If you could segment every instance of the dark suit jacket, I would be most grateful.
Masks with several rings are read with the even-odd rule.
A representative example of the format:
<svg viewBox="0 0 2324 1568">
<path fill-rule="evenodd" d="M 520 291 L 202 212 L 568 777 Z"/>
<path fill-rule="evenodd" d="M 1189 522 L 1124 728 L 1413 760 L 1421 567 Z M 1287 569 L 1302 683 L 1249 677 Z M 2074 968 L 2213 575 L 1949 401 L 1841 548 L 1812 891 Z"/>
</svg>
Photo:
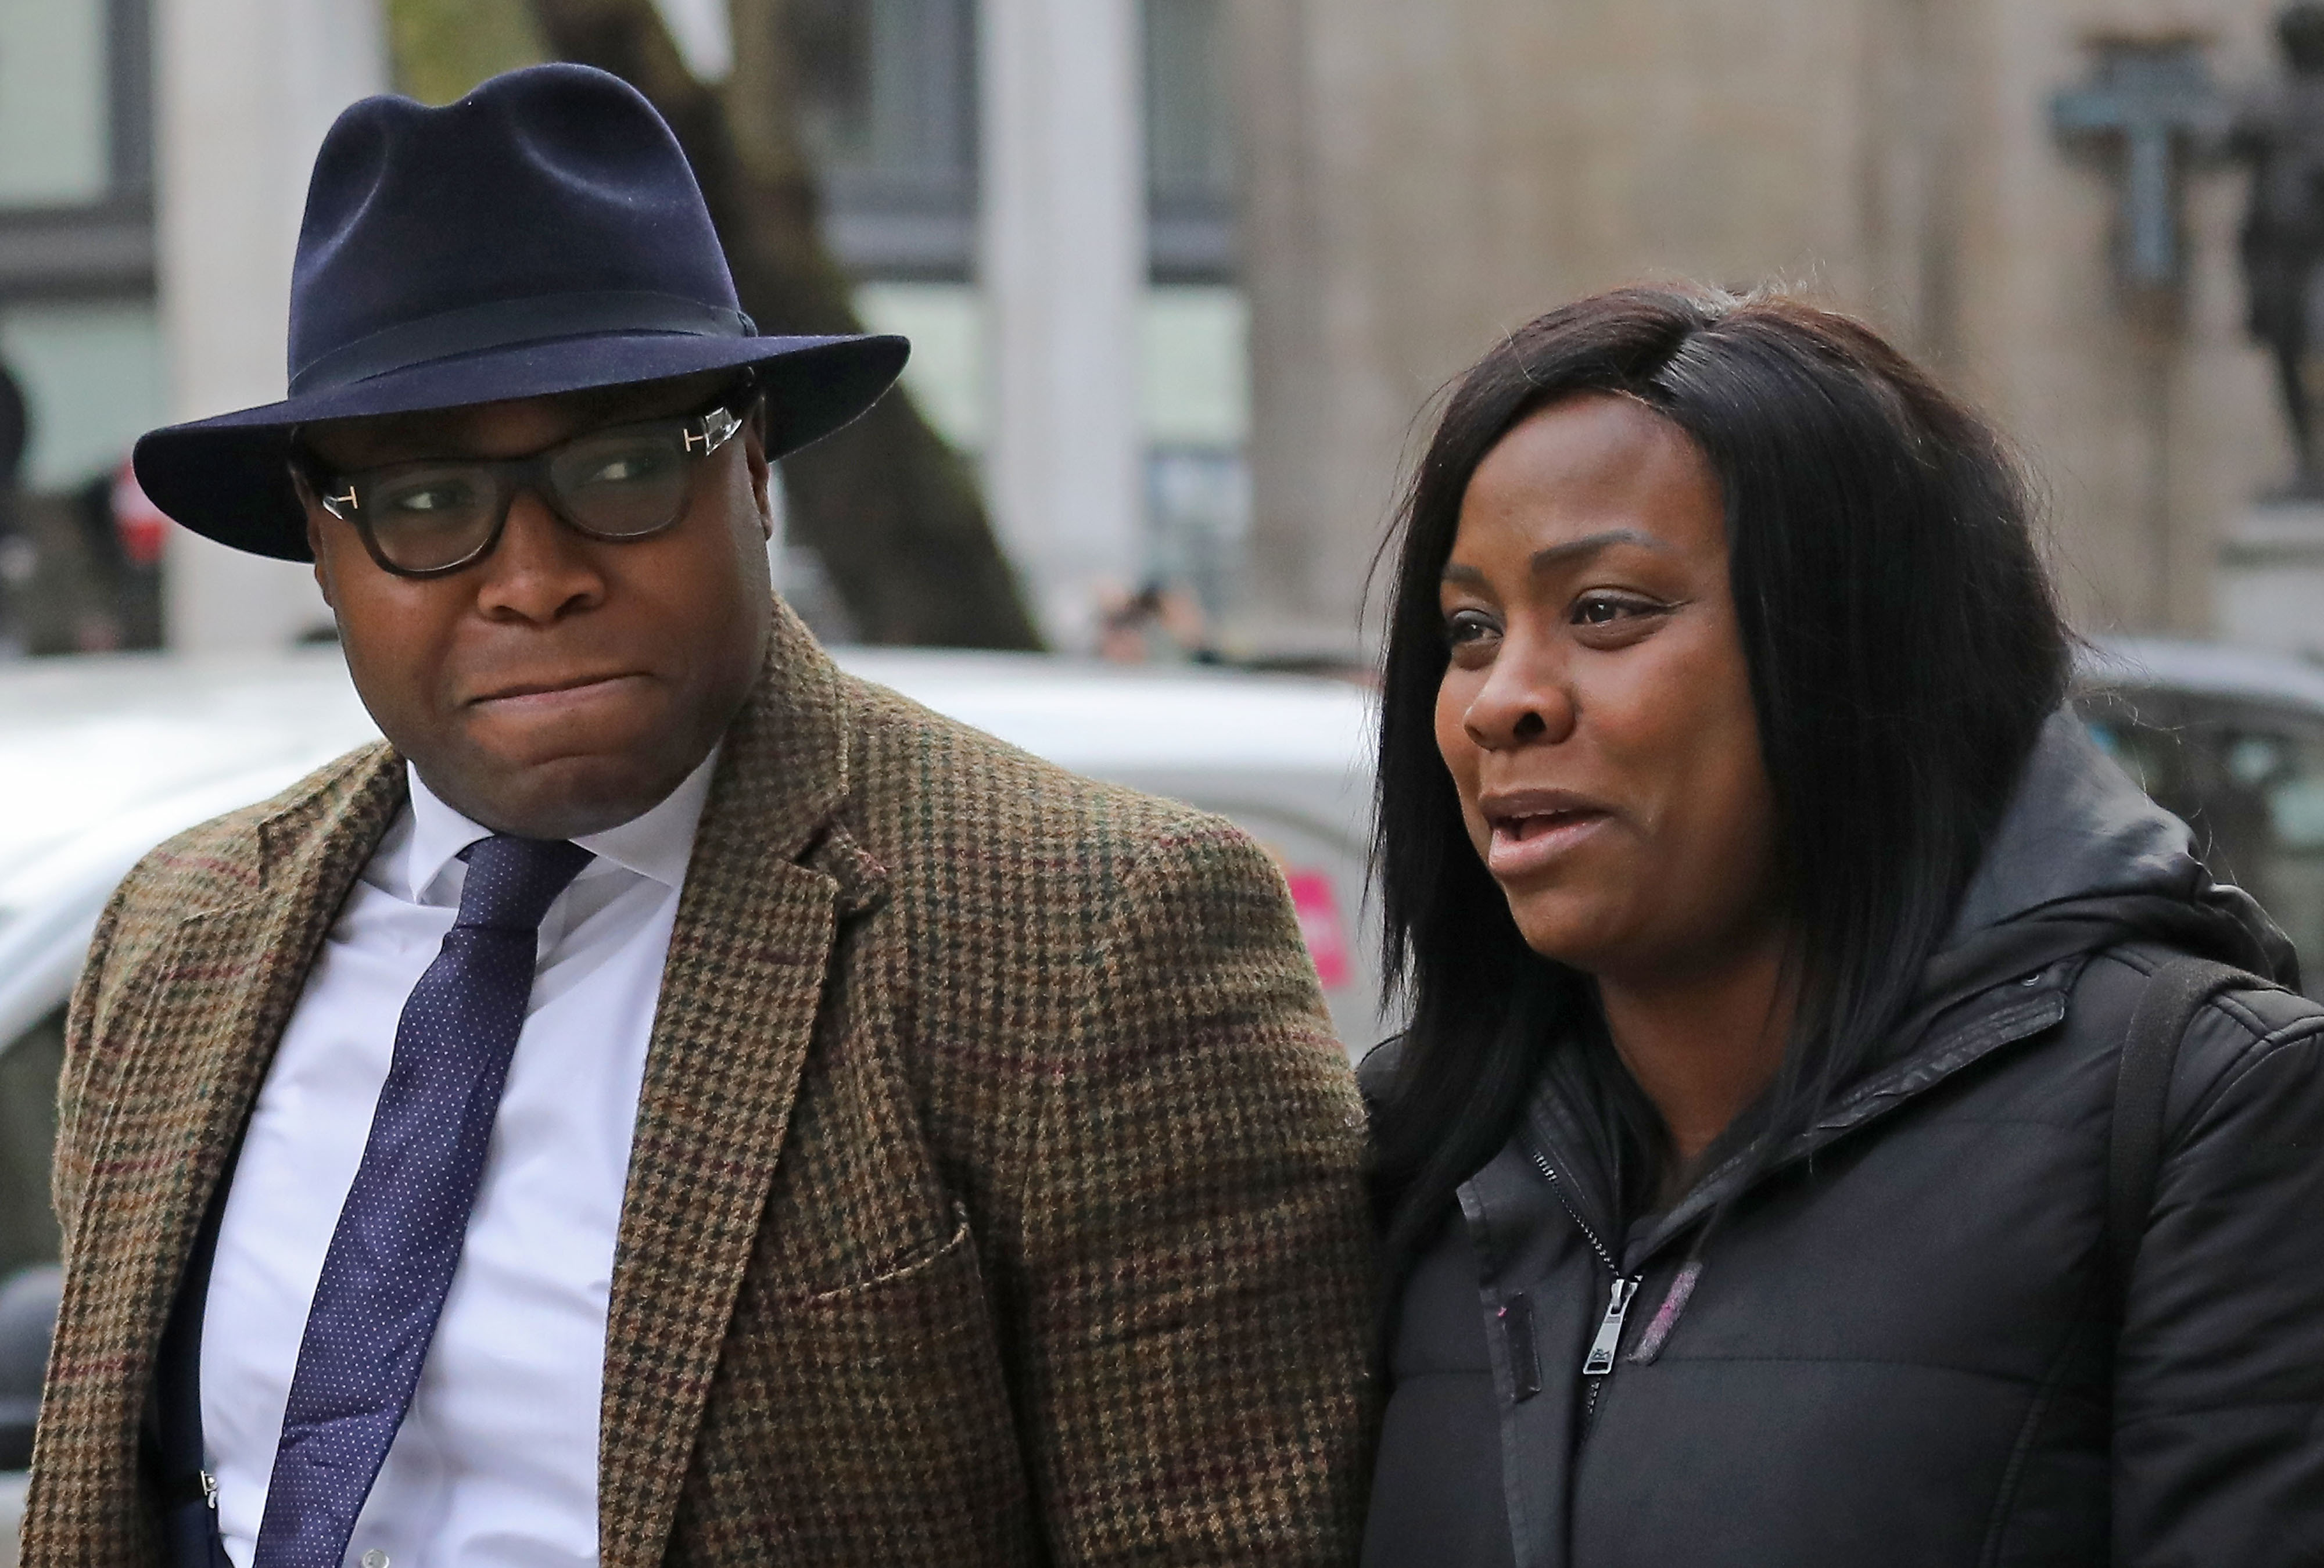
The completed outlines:
<svg viewBox="0 0 2324 1568">
<path fill-rule="evenodd" d="M 1074 778 L 839 671 L 781 609 L 765 678 L 728 736 L 682 898 L 652 1037 L 612 1284 L 600 1462 L 600 1550 L 609 1568 L 687 1563 L 1337 1563 L 1353 1553 L 1370 1392 L 1365 1369 L 1371 1259 L 1360 1178 L 1362 1115 L 1279 879 L 1258 847 L 1218 818 Z M 182 835 L 143 861 L 107 907 L 69 1014 L 55 1188 L 68 1269 L 23 1535 L 25 1563 L 154 1563 L 156 1495 L 137 1443 L 161 1328 L 198 1224 L 334 914 L 403 800 L 401 762 L 383 743 L 355 752 L 270 801 Z"/>
</svg>

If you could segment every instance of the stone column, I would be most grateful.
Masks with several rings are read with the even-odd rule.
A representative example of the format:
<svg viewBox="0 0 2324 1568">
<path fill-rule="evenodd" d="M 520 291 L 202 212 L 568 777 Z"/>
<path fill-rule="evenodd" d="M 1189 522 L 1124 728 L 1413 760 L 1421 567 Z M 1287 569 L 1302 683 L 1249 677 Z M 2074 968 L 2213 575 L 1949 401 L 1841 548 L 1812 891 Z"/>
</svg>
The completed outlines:
<svg viewBox="0 0 2324 1568">
<path fill-rule="evenodd" d="M 1386 523 L 1393 488 L 1398 399 L 1384 382 L 1368 328 L 1370 291 L 1347 254 L 1361 221 L 1346 201 L 1332 150 L 1351 128 L 1332 22 L 1309 5 L 1270 0 L 1231 0 L 1228 12 L 1240 156 L 1239 188 L 1244 286 L 1250 306 L 1252 524 L 1248 546 L 1251 582 L 1239 608 L 1242 640 L 1268 652 L 1354 651 L 1358 647 L 1366 542 Z"/>
<path fill-rule="evenodd" d="M 1794 278 L 1843 299 L 1868 295 L 1859 196 L 1873 181 L 1861 126 L 1887 106 L 1870 101 L 1859 80 L 1877 0 L 1626 0 L 1621 4 L 1553 5 L 1536 0 L 1230 0 L 1244 141 L 1243 254 L 1251 309 L 1254 627 L 1307 651 L 1372 647 L 1386 585 L 1369 573 L 1443 386 L 1506 331 L 1581 294 L 1639 279 L 1692 273 L 1720 283 Z"/>
<path fill-rule="evenodd" d="M 1006 549 L 1033 595 L 1045 633 L 1060 647 L 1087 647 L 1099 587 L 1130 583 L 1143 561 L 1142 456 L 1139 425 L 1137 326 L 1146 267 L 1139 12 L 1135 0 L 988 0 L 981 8 L 982 146 L 981 277 L 989 318 L 994 414 L 985 463 L 988 497 Z"/>
<path fill-rule="evenodd" d="M 383 28 L 377 0 L 156 0 L 159 290 L 173 418 L 195 418 L 278 399 L 284 394 L 286 318 L 293 252 L 313 156 L 334 117 L 353 99 L 383 89 L 387 80 Z M 280 646 L 329 621 L 308 567 L 236 553 L 181 530 L 173 533 L 167 561 L 167 629 L 172 647 L 203 651 Z"/>
</svg>

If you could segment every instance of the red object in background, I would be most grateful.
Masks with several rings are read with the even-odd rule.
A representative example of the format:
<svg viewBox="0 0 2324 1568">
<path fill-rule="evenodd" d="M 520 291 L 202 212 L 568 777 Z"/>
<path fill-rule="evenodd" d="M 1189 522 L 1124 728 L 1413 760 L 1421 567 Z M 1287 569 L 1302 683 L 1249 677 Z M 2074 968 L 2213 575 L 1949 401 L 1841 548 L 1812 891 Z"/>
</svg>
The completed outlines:
<svg viewBox="0 0 2324 1568">
<path fill-rule="evenodd" d="M 1330 876 L 1320 871 L 1286 870 L 1286 881 L 1300 928 L 1323 986 L 1332 990 L 1350 984 L 1354 977 L 1351 957 Z"/>
<path fill-rule="evenodd" d="M 136 479 L 131 461 L 124 459 L 117 471 L 110 498 L 113 519 L 123 553 L 131 564 L 142 567 L 152 567 L 160 563 L 171 521 L 145 494 Z"/>
</svg>

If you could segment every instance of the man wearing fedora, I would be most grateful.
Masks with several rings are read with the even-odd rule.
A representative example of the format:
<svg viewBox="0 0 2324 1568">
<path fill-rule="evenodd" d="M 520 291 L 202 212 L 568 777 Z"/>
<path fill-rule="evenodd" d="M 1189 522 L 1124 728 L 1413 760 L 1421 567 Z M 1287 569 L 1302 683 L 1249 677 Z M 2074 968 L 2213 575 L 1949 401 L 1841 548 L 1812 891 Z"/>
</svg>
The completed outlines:
<svg viewBox="0 0 2324 1568">
<path fill-rule="evenodd" d="M 501 76 L 449 108 L 373 97 L 346 111 L 318 154 L 293 278 L 288 401 L 149 434 L 135 454 L 145 491 L 185 525 L 241 549 L 314 563 L 357 688 L 387 739 L 149 854 L 104 911 L 69 1016 L 55 1188 L 68 1269 L 23 1527 L 24 1563 L 258 1568 L 1334 1562 L 1352 1553 L 1365 1425 L 1370 1270 L 1357 1102 L 1278 879 L 1257 847 L 1215 817 L 1075 779 L 839 672 L 769 590 L 770 462 L 853 419 L 898 374 L 901 340 L 754 336 L 677 144 L 641 97 L 601 72 L 555 65 Z"/>
</svg>

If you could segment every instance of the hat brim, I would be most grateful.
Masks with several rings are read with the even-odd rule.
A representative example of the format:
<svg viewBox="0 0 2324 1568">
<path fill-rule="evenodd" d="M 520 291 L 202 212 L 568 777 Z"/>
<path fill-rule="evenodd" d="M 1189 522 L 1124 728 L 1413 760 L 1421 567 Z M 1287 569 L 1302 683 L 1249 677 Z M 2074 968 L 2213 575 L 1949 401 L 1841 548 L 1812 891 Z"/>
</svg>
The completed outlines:
<svg viewBox="0 0 2324 1568">
<path fill-rule="evenodd" d="M 434 361 L 326 391 L 152 431 L 137 441 L 132 458 L 141 488 L 162 512 L 195 532 L 236 549 L 285 560 L 310 562 L 305 517 L 288 475 L 289 440 L 292 427 L 322 420 L 413 412 L 598 389 L 724 369 L 756 368 L 766 403 L 767 453 L 770 459 L 796 451 L 861 416 L 894 383 L 909 353 L 901 337 L 716 337 L 664 333 L 556 339 Z"/>
</svg>

